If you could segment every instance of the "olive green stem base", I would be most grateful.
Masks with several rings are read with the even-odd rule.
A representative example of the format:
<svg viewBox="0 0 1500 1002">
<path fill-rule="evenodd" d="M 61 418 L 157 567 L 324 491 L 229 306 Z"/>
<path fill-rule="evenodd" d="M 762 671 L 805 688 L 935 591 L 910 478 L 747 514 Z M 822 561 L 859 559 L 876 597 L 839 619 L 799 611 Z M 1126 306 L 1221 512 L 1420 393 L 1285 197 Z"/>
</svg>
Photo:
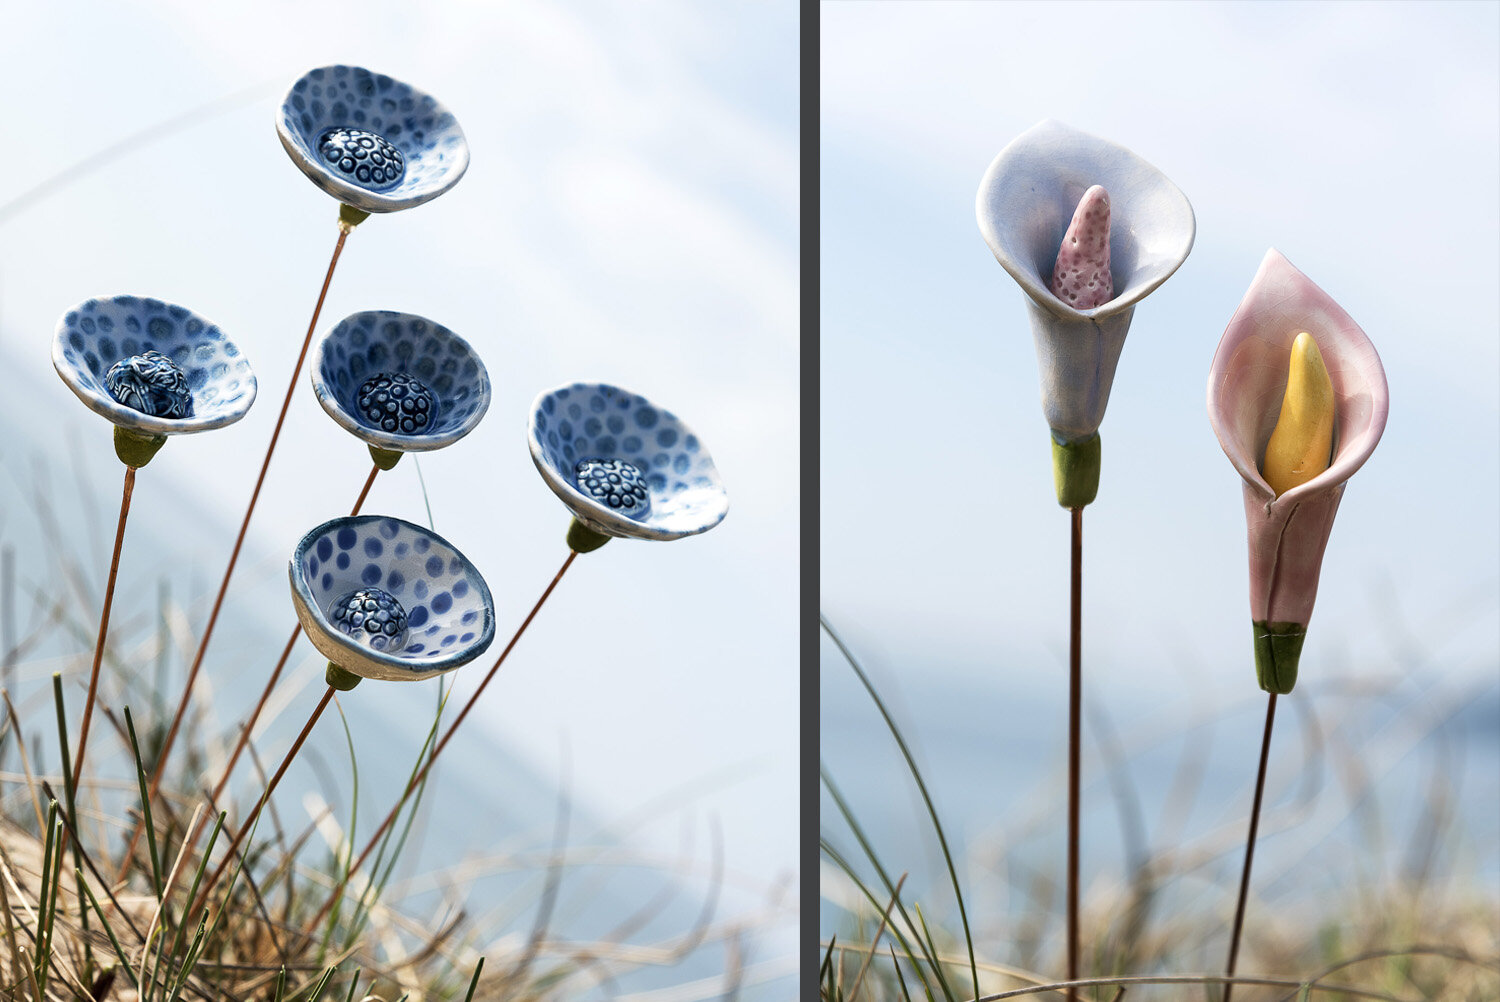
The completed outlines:
<svg viewBox="0 0 1500 1002">
<path fill-rule="evenodd" d="M 1253 622 L 1254 647 L 1257 676 L 1261 690 L 1274 694 L 1288 694 L 1293 690 L 1297 677 L 1300 655 L 1305 638 L 1306 625 L 1297 623 L 1271 622 Z"/>
<path fill-rule="evenodd" d="M 606 544 L 612 537 L 598 532 L 586 526 L 575 517 L 571 521 L 566 538 L 567 544 L 574 553 L 586 553 L 594 551 Z"/>
<path fill-rule="evenodd" d="M 1096 433 L 1083 441 L 1068 443 L 1060 442 L 1054 434 L 1052 441 L 1052 453 L 1055 485 L 1058 502 L 1063 508 L 1081 508 L 1095 501 L 1099 482 L 1101 461 L 1100 436 Z"/>
<path fill-rule="evenodd" d="M 346 233 L 350 232 L 356 226 L 369 217 L 370 213 L 346 204 L 340 204 L 339 223 L 341 229 Z"/>
<path fill-rule="evenodd" d="M 137 469 L 146 465 L 167 441 L 167 435 L 144 435 L 115 425 L 114 432 L 114 444 L 118 458 L 129 467 Z"/>
<path fill-rule="evenodd" d="M 348 691 L 353 689 L 362 681 L 361 677 L 344 669 L 330 661 L 327 666 L 325 673 L 325 680 L 327 685 L 340 691 Z"/>
<path fill-rule="evenodd" d="M 395 467 L 405 453 L 385 450 L 373 445 L 369 445 L 368 450 L 376 467 L 383 471 L 388 471 Z"/>
</svg>

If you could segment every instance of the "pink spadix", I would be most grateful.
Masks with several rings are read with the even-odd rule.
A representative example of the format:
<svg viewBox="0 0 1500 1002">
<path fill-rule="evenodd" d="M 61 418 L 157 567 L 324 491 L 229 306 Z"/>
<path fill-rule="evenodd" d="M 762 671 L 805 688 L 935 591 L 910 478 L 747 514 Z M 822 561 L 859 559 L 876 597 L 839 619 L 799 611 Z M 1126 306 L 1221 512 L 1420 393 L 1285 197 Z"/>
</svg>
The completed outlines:
<svg viewBox="0 0 1500 1002">
<path fill-rule="evenodd" d="M 1095 184 L 1086 190 L 1075 211 L 1060 248 L 1049 286 L 1053 294 L 1076 309 L 1090 309 L 1102 305 L 1113 298 L 1113 283 L 1110 270 L 1110 203 L 1108 193 L 1101 185 Z"/>
</svg>

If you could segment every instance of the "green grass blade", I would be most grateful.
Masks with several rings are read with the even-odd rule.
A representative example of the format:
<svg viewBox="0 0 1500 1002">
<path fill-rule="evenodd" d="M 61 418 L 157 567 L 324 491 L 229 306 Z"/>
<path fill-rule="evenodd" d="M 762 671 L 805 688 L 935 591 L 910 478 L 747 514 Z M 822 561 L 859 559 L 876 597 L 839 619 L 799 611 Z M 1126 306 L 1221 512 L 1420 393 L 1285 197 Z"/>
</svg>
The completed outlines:
<svg viewBox="0 0 1500 1002">
<path fill-rule="evenodd" d="M 930 997 L 933 989 L 916 956 L 920 951 L 928 964 L 938 975 L 940 989 L 951 999 L 942 978 L 939 962 L 935 954 L 929 953 L 926 946 L 919 938 L 915 950 L 902 928 L 892 921 L 888 927 L 901 946 Z M 820 852 L 842 870 L 877 912 L 886 906 L 858 875 L 850 864 L 834 846 L 825 839 L 820 839 Z M 914 929 L 903 903 L 897 903 L 905 924 L 905 928 Z"/>
<path fill-rule="evenodd" d="M 824 615 L 820 614 L 820 624 L 833 641 L 856 674 L 878 708 L 898 746 L 917 785 L 937 836 L 956 899 L 967 947 L 975 995 L 978 994 L 977 964 L 969 922 L 955 865 L 938 815 L 920 771 L 899 728 L 857 659 Z"/>
<path fill-rule="evenodd" d="M 122 967 L 130 978 L 139 996 L 140 987 L 130 963 L 125 954 L 121 945 L 94 894 L 84 879 L 81 868 L 76 871 L 81 886 L 89 904 L 98 916 L 101 924 Z"/>
<path fill-rule="evenodd" d="M 153 890 L 157 900 L 161 900 L 163 889 L 160 855 L 156 840 L 155 829 L 147 787 L 148 775 L 143 765 L 136 731 L 134 727 L 130 710 L 128 706 L 123 710 L 137 770 L 137 776 L 152 871 Z"/>
<path fill-rule="evenodd" d="M 76 788 L 72 778 L 72 769 L 69 738 L 67 729 L 61 677 L 61 673 L 53 673 L 53 688 L 67 810 L 66 815 L 73 830 L 76 834 L 79 830 L 76 806 Z M 84 962 L 81 980 L 86 984 L 91 983 L 93 979 L 94 962 L 87 909 L 80 907 L 79 913 L 84 949 Z M 81 904 L 83 899 L 81 870 L 82 862 L 81 850 L 77 840 L 71 840 L 73 844 L 74 867 L 79 873 L 77 899 Z"/>
<path fill-rule="evenodd" d="M 886 900 L 895 899 L 898 909 L 909 928 L 915 928 L 886 869 L 870 843 L 852 810 L 828 772 L 826 766 L 820 763 L 820 775 L 825 786 L 865 854 L 875 868 L 886 891 Z M 951 1002 L 957 1002 L 941 966 L 937 961 L 935 951 L 927 955 L 945 996 Z M 883 910 L 883 903 L 875 902 L 876 911 Z"/>
<path fill-rule="evenodd" d="M 485 961 L 485 957 L 481 957 L 476 966 L 467 991 L 464 1002 L 471 1002 L 475 993 Z"/>
</svg>

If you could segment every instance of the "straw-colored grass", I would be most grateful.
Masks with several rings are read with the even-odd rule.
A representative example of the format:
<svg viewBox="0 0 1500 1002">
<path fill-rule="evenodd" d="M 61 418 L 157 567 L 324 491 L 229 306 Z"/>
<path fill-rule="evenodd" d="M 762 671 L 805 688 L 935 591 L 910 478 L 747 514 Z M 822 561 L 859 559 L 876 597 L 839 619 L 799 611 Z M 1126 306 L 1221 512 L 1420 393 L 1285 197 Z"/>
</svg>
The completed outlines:
<svg viewBox="0 0 1500 1002">
<path fill-rule="evenodd" d="M 1254 893 L 1281 881 L 1274 857 L 1258 857 L 1234 993 L 1235 1002 L 1380 999 L 1389 1002 L 1493 1002 L 1500 997 L 1500 902 L 1494 887 L 1461 875 L 1499 847 L 1476 846 L 1467 836 L 1444 765 L 1447 753 L 1437 755 L 1399 866 L 1381 864 L 1396 840 L 1374 794 L 1382 769 L 1404 759 L 1471 695 L 1458 691 L 1445 700 L 1435 693 L 1399 714 L 1406 726 L 1386 729 L 1381 756 L 1368 755 L 1357 732 L 1320 719 L 1313 696 L 1300 692 L 1302 741 L 1309 752 L 1288 796 L 1266 810 L 1260 838 L 1282 833 L 1327 850 L 1326 833 L 1352 813 L 1323 809 L 1333 792 L 1351 804 L 1363 846 L 1331 850 L 1327 885 L 1297 893 Z M 952 857 L 917 762 L 907 755 L 908 776 L 891 776 L 893 786 L 916 782 L 926 803 L 946 893 L 924 904 L 904 885 L 909 861 L 884 858 L 879 832 L 870 832 L 825 766 L 823 787 L 841 817 L 823 819 L 821 894 L 843 914 L 837 935 L 824 939 L 819 993 L 830 1002 L 1023 998 L 1058 999 L 1063 965 L 1061 875 L 1029 868 L 1016 850 L 1062 830 L 1056 802 L 1007 822 L 1004 831 L 974 845 L 960 867 Z M 1124 870 L 1086 884 L 1081 920 L 1083 1000 L 1218 999 L 1246 823 L 1243 812 L 1191 839 L 1171 831 L 1155 849 L 1137 832 Z M 905 752 L 906 738 L 855 655 L 825 620 L 847 666 L 859 676 L 892 737 Z M 1125 828 L 1139 828 L 1139 806 L 1121 768 L 1113 771 L 1110 786 Z M 1191 797 L 1200 778 L 1190 744 L 1172 798 Z M 1005 915 L 975 915 L 971 898 L 980 886 L 989 900 L 1009 900 Z M 1106 760 L 1121 765 L 1145 747 L 1127 747 L 1106 730 Z M 1385 701 L 1390 693 L 1374 690 L 1344 694 L 1344 703 Z M 1306 880 L 1305 860 L 1288 880 Z M 1183 816 L 1188 803 L 1176 803 L 1168 813 Z"/>
</svg>

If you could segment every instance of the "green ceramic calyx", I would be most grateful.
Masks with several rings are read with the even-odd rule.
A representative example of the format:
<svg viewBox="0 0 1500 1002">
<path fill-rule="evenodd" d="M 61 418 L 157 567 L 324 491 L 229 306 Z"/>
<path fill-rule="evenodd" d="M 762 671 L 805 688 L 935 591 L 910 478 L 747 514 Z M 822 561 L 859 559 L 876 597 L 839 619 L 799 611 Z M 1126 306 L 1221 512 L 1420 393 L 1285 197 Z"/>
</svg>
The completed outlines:
<svg viewBox="0 0 1500 1002">
<path fill-rule="evenodd" d="M 577 553 L 588 553 L 605 545 L 612 537 L 596 531 L 585 525 L 575 517 L 571 520 L 567 534 L 567 544 L 571 550 Z"/>
<path fill-rule="evenodd" d="M 114 428 L 114 444 L 118 458 L 127 466 L 137 469 L 146 465 L 167 441 L 167 435 L 145 435 L 117 425 Z"/>
<path fill-rule="evenodd" d="M 1297 623 L 1269 622 L 1253 622 L 1256 669 L 1260 688 L 1268 693 L 1287 694 L 1291 692 L 1296 681 L 1300 656 L 1306 633 L 1306 625 Z"/>
<path fill-rule="evenodd" d="M 360 676 L 346 670 L 331 661 L 326 665 L 325 680 L 330 687 L 342 691 L 350 691 L 362 681 Z"/>
<path fill-rule="evenodd" d="M 1101 463 L 1101 446 L 1099 434 L 1095 433 L 1087 438 L 1076 442 L 1060 442 L 1055 434 L 1052 438 L 1052 454 L 1055 486 L 1059 504 L 1067 509 L 1081 508 L 1093 502 L 1097 494 Z"/>
</svg>

